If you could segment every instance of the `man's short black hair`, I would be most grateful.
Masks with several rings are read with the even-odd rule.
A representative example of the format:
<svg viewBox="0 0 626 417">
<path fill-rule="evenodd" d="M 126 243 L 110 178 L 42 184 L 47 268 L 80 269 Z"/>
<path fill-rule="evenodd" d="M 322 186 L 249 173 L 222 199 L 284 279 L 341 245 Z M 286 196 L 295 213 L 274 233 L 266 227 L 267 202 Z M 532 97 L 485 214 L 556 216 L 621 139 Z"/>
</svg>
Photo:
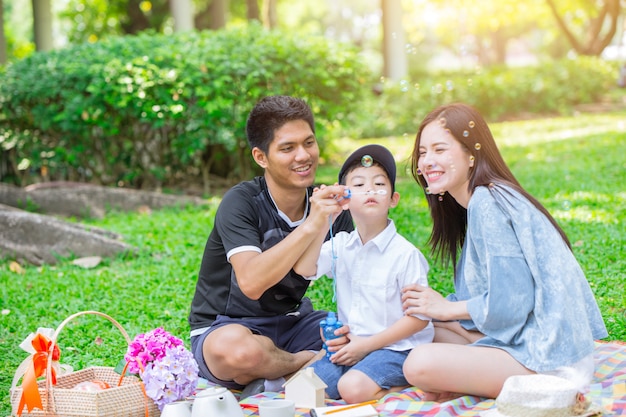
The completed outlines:
<svg viewBox="0 0 626 417">
<path fill-rule="evenodd" d="M 269 150 L 269 145 L 274 138 L 275 131 L 279 129 L 288 122 L 298 120 L 303 120 L 308 123 L 313 133 L 315 133 L 314 117 L 311 109 L 305 101 L 299 98 L 281 95 L 264 97 L 256 104 L 249 114 L 246 125 L 246 131 L 248 143 L 251 149 L 256 147 L 265 153 Z"/>
</svg>

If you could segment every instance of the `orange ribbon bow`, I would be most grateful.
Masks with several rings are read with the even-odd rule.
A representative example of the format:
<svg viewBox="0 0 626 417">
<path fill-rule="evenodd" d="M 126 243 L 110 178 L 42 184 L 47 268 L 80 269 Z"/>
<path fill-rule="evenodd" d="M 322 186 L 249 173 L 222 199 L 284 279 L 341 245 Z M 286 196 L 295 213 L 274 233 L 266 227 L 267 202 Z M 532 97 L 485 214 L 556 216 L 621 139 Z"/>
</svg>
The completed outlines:
<svg viewBox="0 0 626 417">
<path fill-rule="evenodd" d="M 31 342 L 34 352 L 31 356 L 32 360 L 29 364 L 23 376 L 22 385 L 22 396 L 18 406 L 17 415 L 20 416 L 25 406 L 30 411 L 37 407 L 43 410 L 42 402 L 37 383 L 37 379 L 46 373 L 48 358 L 52 341 L 42 334 L 38 332 L 33 338 Z M 60 357 L 60 351 L 56 343 L 52 350 L 52 361 L 58 361 Z M 51 367 L 51 383 L 56 385 L 56 372 L 55 367 Z"/>
</svg>

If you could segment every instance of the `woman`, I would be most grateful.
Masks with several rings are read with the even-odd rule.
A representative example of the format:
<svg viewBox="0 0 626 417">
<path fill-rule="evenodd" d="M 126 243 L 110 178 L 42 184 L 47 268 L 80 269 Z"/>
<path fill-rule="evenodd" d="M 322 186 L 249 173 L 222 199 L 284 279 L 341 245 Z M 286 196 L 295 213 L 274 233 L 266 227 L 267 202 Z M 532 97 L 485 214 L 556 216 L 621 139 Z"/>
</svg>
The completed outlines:
<svg viewBox="0 0 626 417">
<path fill-rule="evenodd" d="M 416 346 L 407 358 L 403 370 L 408 381 L 426 392 L 425 399 L 439 401 L 463 394 L 496 398 L 508 376 L 538 373 L 549 373 L 571 379 L 582 387 L 590 382 L 593 375 L 594 339 L 607 337 L 605 325 L 585 276 L 573 255 L 567 236 L 544 207 L 521 187 L 502 158 L 488 126 L 480 114 L 468 105 L 456 103 L 437 108 L 427 115 L 420 126 L 412 155 L 412 175 L 425 190 L 433 221 L 433 229 L 429 241 L 433 255 L 443 262 L 455 266 L 455 293 L 445 298 L 432 289 L 415 285 L 404 288 L 403 300 L 406 314 L 422 314 L 435 320 L 435 343 Z"/>
</svg>

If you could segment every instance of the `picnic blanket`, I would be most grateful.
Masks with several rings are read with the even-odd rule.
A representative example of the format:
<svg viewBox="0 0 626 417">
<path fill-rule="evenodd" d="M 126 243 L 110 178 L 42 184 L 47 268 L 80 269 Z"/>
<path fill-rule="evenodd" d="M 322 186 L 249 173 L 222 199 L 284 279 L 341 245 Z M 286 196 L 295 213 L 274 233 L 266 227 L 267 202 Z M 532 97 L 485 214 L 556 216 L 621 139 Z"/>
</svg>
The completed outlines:
<svg viewBox="0 0 626 417">
<path fill-rule="evenodd" d="M 602 410 L 604 416 L 626 416 L 626 342 L 596 342 L 596 348 L 594 354 L 596 369 L 593 381 L 584 394 L 591 401 L 593 406 Z M 441 403 L 421 400 L 421 391 L 415 388 L 408 388 L 397 393 L 391 393 L 381 399 L 374 405 L 381 417 L 417 417 L 428 416 L 449 417 L 464 416 L 462 417 L 480 416 L 482 412 L 494 407 L 496 401 L 475 396 L 465 396 L 449 401 Z M 266 399 L 284 398 L 284 392 L 265 392 L 245 399 L 240 402 L 246 416 L 258 416 L 255 405 Z M 296 412 L 296 417 L 309 417 L 309 410 L 298 408 Z M 344 401 L 326 400 L 326 405 L 344 405 Z"/>
</svg>

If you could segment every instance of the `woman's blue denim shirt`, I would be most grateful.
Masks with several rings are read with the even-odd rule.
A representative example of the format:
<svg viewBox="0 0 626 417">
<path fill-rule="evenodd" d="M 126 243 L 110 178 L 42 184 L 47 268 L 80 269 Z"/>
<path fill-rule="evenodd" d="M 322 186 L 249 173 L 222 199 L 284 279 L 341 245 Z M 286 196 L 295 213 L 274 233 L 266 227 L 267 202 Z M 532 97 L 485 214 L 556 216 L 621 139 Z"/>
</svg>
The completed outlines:
<svg viewBox="0 0 626 417">
<path fill-rule="evenodd" d="M 450 300 L 466 300 L 471 320 L 460 321 L 466 329 L 479 331 L 486 335 L 474 345 L 497 347 L 505 350 L 526 367 L 537 372 L 546 372 L 562 366 L 572 365 L 594 351 L 594 340 L 606 337 L 607 331 L 592 291 L 579 264 L 571 251 L 552 224 L 534 205 L 519 193 L 506 186 L 494 185 L 475 189 L 468 206 L 468 227 L 455 278 L 455 293 L 448 296 Z"/>
</svg>

